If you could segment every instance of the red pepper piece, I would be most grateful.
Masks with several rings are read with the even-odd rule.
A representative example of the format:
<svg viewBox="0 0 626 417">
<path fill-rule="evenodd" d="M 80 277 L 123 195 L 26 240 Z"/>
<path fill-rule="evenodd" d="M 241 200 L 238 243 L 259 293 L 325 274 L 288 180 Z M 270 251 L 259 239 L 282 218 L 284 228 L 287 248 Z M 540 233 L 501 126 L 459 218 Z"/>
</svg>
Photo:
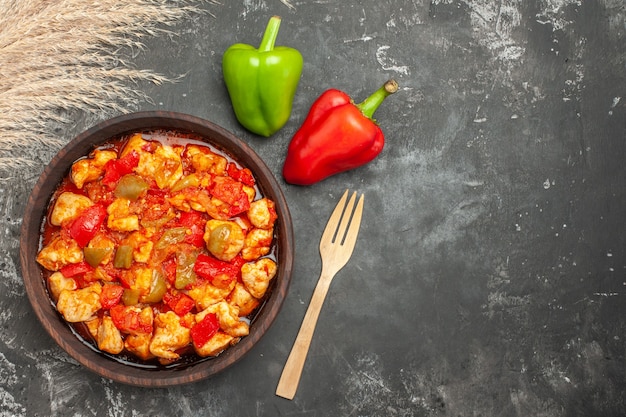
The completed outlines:
<svg viewBox="0 0 626 417">
<path fill-rule="evenodd" d="M 175 257 L 170 257 L 161 263 L 166 278 L 171 285 L 174 285 L 176 278 L 177 263 Z"/>
<path fill-rule="evenodd" d="M 193 342 L 196 346 L 201 347 L 205 345 L 219 330 L 219 322 L 216 314 L 212 313 L 208 313 L 202 320 L 194 325 L 191 329 L 190 334 Z"/>
<path fill-rule="evenodd" d="M 175 312 L 179 316 L 183 316 L 191 311 L 195 306 L 195 301 L 185 294 L 181 293 L 174 295 L 170 293 L 166 293 L 163 300 L 171 310 Z"/>
<path fill-rule="evenodd" d="M 85 209 L 70 225 L 68 229 L 70 236 L 77 242 L 80 247 L 85 247 L 98 231 L 106 218 L 107 214 L 106 209 L 101 204 L 96 204 Z"/>
<path fill-rule="evenodd" d="M 227 165 L 226 171 L 228 175 L 232 178 L 246 185 L 251 186 L 255 185 L 256 181 L 250 169 L 246 168 L 239 168 L 232 162 Z"/>
<path fill-rule="evenodd" d="M 230 262 L 237 271 L 237 276 L 236 274 L 237 281 L 243 283 L 243 281 L 241 275 L 241 269 L 243 265 L 247 263 L 239 253 L 235 258 L 233 258 Z"/>
<path fill-rule="evenodd" d="M 242 183 L 226 176 L 219 176 L 215 178 L 211 191 L 214 197 L 230 205 L 228 215 L 232 217 L 249 209 L 250 205 L 247 194 L 244 192 Z"/>
<path fill-rule="evenodd" d="M 109 309 L 118 304 L 122 297 L 124 290 L 123 286 L 110 284 L 104 284 L 100 296 L 100 302 L 103 309 Z"/>
<path fill-rule="evenodd" d="M 140 311 L 133 307 L 120 304 L 115 304 L 109 311 L 114 324 L 121 332 L 134 334 L 139 333 L 151 333 L 153 329 L 152 324 L 146 320 L 140 315 Z"/>
<path fill-rule="evenodd" d="M 180 217 L 179 224 L 190 229 L 191 233 L 186 236 L 184 240 L 185 242 L 197 247 L 203 247 L 205 244 L 203 236 L 204 236 L 205 228 L 207 220 L 202 213 L 195 211 L 191 211 L 187 212 L 182 212 Z"/>
<path fill-rule="evenodd" d="M 73 278 L 77 276 L 94 270 L 94 268 L 85 261 L 82 261 L 78 263 L 70 264 L 64 266 L 59 270 L 64 277 L 69 278 Z"/>
<path fill-rule="evenodd" d="M 194 265 L 194 272 L 201 278 L 212 282 L 214 279 L 219 277 L 221 282 L 224 282 L 223 278 L 224 274 L 232 279 L 236 279 L 239 272 L 239 270 L 237 266 L 230 263 L 219 260 L 211 256 L 204 254 L 199 254 Z"/>
<path fill-rule="evenodd" d="M 373 114 L 386 97 L 396 92 L 399 86 L 395 80 L 390 80 L 360 104 L 354 104 L 350 97 L 344 92 L 334 89 L 327 90 L 314 102 L 303 124 L 294 136 L 289 146 L 283 170 L 283 176 L 288 183 L 299 185 L 311 185 L 335 174 L 356 168 L 370 162 L 382 151 L 384 144 L 383 132 L 373 118 Z"/>
<path fill-rule="evenodd" d="M 113 159 L 107 162 L 104 167 L 105 173 L 102 182 L 111 190 L 115 189 L 117 183 L 124 175 L 132 173 L 134 168 L 138 166 L 140 158 L 139 154 L 135 149 L 121 158 L 117 159 Z"/>
</svg>

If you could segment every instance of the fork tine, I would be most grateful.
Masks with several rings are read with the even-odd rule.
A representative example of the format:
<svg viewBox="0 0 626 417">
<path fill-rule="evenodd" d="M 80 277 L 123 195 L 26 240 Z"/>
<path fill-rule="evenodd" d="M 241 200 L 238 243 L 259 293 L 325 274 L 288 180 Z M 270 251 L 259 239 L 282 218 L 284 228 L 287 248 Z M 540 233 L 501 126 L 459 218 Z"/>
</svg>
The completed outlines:
<svg viewBox="0 0 626 417">
<path fill-rule="evenodd" d="M 341 245 L 343 244 L 347 229 L 351 219 L 356 199 L 357 194 L 356 190 L 350 198 L 343 212 L 340 225 L 337 229 L 337 232 L 333 241 L 333 243 Z"/>
<path fill-rule="evenodd" d="M 337 204 L 329 219 L 325 229 L 321 238 L 321 243 L 327 242 L 331 242 L 335 233 L 343 211 L 348 194 L 349 190 L 346 190 L 340 200 Z"/>
<path fill-rule="evenodd" d="M 348 230 L 344 241 L 346 246 L 351 246 L 349 252 L 350 256 L 355 246 L 355 244 L 360 228 L 364 203 L 364 194 L 362 194 L 359 199 L 355 210 Z M 356 191 L 353 197 L 356 197 Z"/>
</svg>

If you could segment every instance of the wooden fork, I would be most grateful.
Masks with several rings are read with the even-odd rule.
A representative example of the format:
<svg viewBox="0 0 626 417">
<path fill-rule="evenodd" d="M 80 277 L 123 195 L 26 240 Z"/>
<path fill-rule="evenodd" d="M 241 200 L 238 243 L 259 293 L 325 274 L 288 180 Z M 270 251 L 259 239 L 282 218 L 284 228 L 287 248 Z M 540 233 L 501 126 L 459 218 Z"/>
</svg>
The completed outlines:
<svg viewBox="0 0 626 417">
<path fill-rule="evenodd" d="M 350 258 L 354 249 L 361 221 L 364 201 L 364 194 L 359 199 L 355 210 L 354 209 L 357 193 L 353 193 L 347 204 L 349 190 L 346 190 L 332 213 L 321 238 L 320 251 L 322 262 L 321 274 L 298 334 L 284 368 L 276 390 L 276 395 L 292 400 L 295 395 L 312 338 L 321 309 L 333 278 L 340 269 L 344 267 Z"/>
</svg>

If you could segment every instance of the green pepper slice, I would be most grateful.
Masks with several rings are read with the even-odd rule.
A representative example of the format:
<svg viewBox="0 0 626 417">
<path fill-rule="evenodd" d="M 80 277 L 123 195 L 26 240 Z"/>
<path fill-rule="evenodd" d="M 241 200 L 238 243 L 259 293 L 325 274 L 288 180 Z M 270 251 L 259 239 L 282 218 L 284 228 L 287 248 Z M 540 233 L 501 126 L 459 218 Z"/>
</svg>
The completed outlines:
<svg viewBox="0 0 626 417">
<path fill-rule="evenodd" d="M 133 247 L 126 245 L 121 245 L 117 248 L 114 260 L 114 268 L 129 269 L 132 263 Z"/>
<path fill-rule="evenodd" d="M 183 227 L 174 227 L 176 228 L 167 229 L 160 238 L 155 245 L 155 249 L 160 250 L 167 248 L 169 246 L 177 244 L 183 242 L 186 236 L 187 232 L 187 228 Z"/>
<path fill-rule="evenodd" d="M 175 183 L 171 188 L 171 192 L 177 192 L 185 188 L 192 187 L 196 187 L 200 185 L 200 181 L 197 175 L 192 173 L 182 178 Z"/>
<path fill-rule="evenodd" d="M 84 254 L 84 258 L 87 263 L 94 268 L 101 264 L 102 261 L 112 252 L 112 248 L 92 247 L 85 247 L 83 250 Z"/>
<path fill-rule="evenodd" d="M 137 200 L 141 194 L 149 188 L 149 184 L 144 180 L 140 177 L 132 174 L 127 174 L 122 177 L 119 181 L 114 191 L 114 195 L 117 197 L 121 197 L 126 198 L 133 201 Z"/>
<path fill-rule="evenodd" d="M 174 285 L 176 289 L 181 290 L 196 282 L 197 276 L 193 269 L 198 254 L 195 250 L 190 252 L 182 252 L 177 254 L 177 259 L 176 276 Z"/>
<path fill-rule="evenodd" d="M 137 289 L 124 289 L 121 300 L 123 304 L 127 306 L 131 306 L 135 305 L 139 303 L 140 291 Z"/>
<path fill-rule="evenodd" d="M 152 277 L 151 285 L 149 294 L 141 298 L 141 301 L 145 303 L 156 303 L 162 301 L 163 297 L 167 290 L 166 281 L 165 277 L 157 270 L 153 270 Z"/>
</svg>

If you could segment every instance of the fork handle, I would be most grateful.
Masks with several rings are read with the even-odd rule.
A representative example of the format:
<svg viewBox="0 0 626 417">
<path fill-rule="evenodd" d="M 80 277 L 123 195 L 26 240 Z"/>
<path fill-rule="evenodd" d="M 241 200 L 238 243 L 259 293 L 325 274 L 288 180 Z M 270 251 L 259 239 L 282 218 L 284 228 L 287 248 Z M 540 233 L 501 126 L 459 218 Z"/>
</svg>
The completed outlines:
<svg viewBox="0 0 626 417">
<path fill-rule="evenodd" d="M 334 273 L 330 274 L 323 270 L 320 277 L 313 294 L 297 336 L 280 378 L 276 391 L 276 395 L 286 398 L 290 400 L 295 396 L 313 335 L 321 309 L 330 286 Z"/>
</svg>

